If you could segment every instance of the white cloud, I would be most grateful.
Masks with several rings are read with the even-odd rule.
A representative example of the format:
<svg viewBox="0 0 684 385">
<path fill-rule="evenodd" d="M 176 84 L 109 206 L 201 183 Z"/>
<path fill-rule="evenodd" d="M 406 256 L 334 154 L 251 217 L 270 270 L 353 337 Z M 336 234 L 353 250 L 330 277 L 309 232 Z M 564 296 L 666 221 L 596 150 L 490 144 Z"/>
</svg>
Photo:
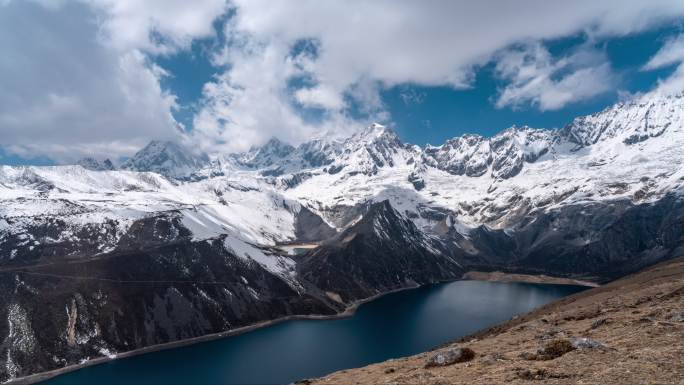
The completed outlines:
<svg viewBox="0 0 684 385">
<path fill-rule="evenodd" d="M 677 65 L 673 73 L 664 79 L 660 79 L 656 87 L 652 92 L 667 94 L 674 94 L 684 92 L 684 33 L 680 35 L 667 41 L 655 55 L 646 63 L 642 69 L 646 71 L 658 69 L 672 65 Z"/>
<path fill-rule="evenodd" d="M 667 40 L 663 46 L 643 67 L 644 70 L 652 70 L 679 63 L 684 62 L 684 33 L 674 38 Z"/>
<path fill-rule="evenodd" d="M 30 158 L 43 155 L 62 162 L 69 162 L 86 155 L 119 157 L 132 154 L 151 139 L 168 139 L 180 136 L 179 128 L 171 113 L 177 107 L 175 97 L 161 88 L 160 79 L 167 74 L 151 60 L 147 53 L 171 52 L 187 47 L 192 38 L 210 35 L 212 17 L 207 14 L 215 8 L 198 6 L 198 11 L 192 10 L 196 3 L 181 6 L 180 2 L 95 1 L 81 2 L 47 2 L 10 1 L 0 6 L 0 97 L 0 144 L 6 151 Z M 161 40 L 150 39 L 152 30 Z"/>
<path fill-rule="evenodd" d="M 218 145 L 225 150 L 243 149 L 275 135 L 295 143 L 315 135 L 353 130 L 373 119 L 389 119 L 379 93 L 390 87 L 407 84 L 469 88 L 475 70 L 511 44 L 558 38 L 582 32 L 594 37 L 628 34 L 684 15 L 684 2 L 677 0 L 633 0 L 553 2 L 545 0 L 496 1 L 442 0 L 427 2 L 400 0 L 321 1 L 317 0 L 234 0 L 229 3 L 236 13 L 225 26 L 226 44 L 211 60 L 227 69 L 204 87 L 204 96 L 194 120 L 193 139 L 206 149 Z M 214 35 L 212 23 L 227 10 L 225 0 L 91 0 L 22 2 L 0 1 L 0 128 L 5 148 L 67 160 L 103 149 L 113 155 L 127 155 L 150 139 L 178 136 L 177 125 L 170 112 L 176 107 L 175 97 L 159 85 L 164 72 L 153 64 L 154 55 L 168 55 L 189 48 L 193 40 Z M 508 75 L 513 84 L 500 97 L 509 106 L 526 100 L 548 110 L 597 94 L 610 76 L 610 65 L 598 61 L 588 64 L 576 56 L 568 58 L 539 58 L 539 64 Z M 316 53 L 293 55 L 292 47 L 304 40 L 314 41 Z M 314 119 L 303 119 L 300 108 L 325 111 Z M 367 115 L 361 122 L 349 117 L 351 105 Z M 292 79 L 299 77 L 311 80 L 293 87 Z"/>
<path fill-rule="evenodd" d="M 102 14 L 101 23 L 101 30 L 102 38 L 113 46 L 122 51 L 136 49 L 154 53 L 167 54 L 182 48 L 188 48 L 193 39 L 211 36 L 215 33 L 212 23 L 216 18 L 227 10 L 226 0 L 203 0 L 199 1 L 171 0 L 80 0 L 89 4 Z"/>
<path fill-rule="evenodd" d="M 670 76 L 665 79 L 659 80 L 657 87 L 652 91 L 658 93 L 670 95 L 675 94 L 681 94 L 684 90 L 684 64 L 680 64 Z"/>
<path fill-rule="evenodd" d="M 304 120 L 293 106 L 293 100 L 287 88 L 287 80 L 292 76 L 302 74 L 301 69 L 291 60 L 287 59 L 289 47 L 272 44 L 268 45 L 260 45 L 250 44 L 248 48 L 240 50 L 232 50 L 229 54 L 232 68 L 216 80 L 205 85 L 203 107 L 194 119 L 193 137 L 203 149 L 226 151 L 244 150 L 273 136 L 289 142 L 295 142 L 328 132 L 340 135 L 351 129 L 355 129 L 355 123 L 338 111 L 332 110 L 323 122 L 311 123 Z M 316 104 L 327 103 L 329 107 L 334 101 L 323 101 L 317 94 Z M 314 104 L 312 98 L 309 104 Z"/>
<path fill-rule="evenodd" d="M 556 38 L 584 32 L 595 38 L 632 33 L 684 14 L 684 2 L 659 0 L 645 2 L 640 0 L 551 2 L 543 0 L 481 2 L 452 0 L 420 2 L 406 0 L 340 1 L 296 0 L 274 2 L 266 0 L 233 0 L 236 13 L 227 27 L 227 34 L 232 37 L 218 59 L 229 66 L 228 72 L 205 93 L 207 106 L 197 115 L 196 124 L 202 128 L 196 133 L 224 141 L 227 148 L 240 149 L 274 135 L 296 142 L 310 137 L 312 132 L 319 132 L 349 121 L 344 112 L 353 103 L 372 114 L 367 120 L 387 117 L 379 92 L 389 87 L 406 84 L 468 88 L 478 66 L 491 61 L 495 54 L 514 43 Z M 522 71 L 510 79 L 519 82 L 505 91 L 499 103 L 514 105 L 524 101 L 534 103 L 542 109 L 553 109 L 606 91 L 614 79 L 608 63 L 584 63 L 583 52 L 560 60 L 549 58 L 545 68 L 535 68 L 537 77 L 527 79 Z M 302 121 L 296 109 L 296 103 L 327 109 L 326 118 L 317 126 Z M 289 49 L 306 38 L 316 42 L 316 55 L 292 59 Z M 287 87 L 291 76 L 305 75 L 314 82 L 293 91 Z"/>
<path fill-rule="evenodd" d="M 330 83 L 341 87 L 355 82 L 361 75 L 390 84 L 410 82 L 427 85 L 449 85 L 460 87 L 468 84 L 470 66 L 487 59 L 491 53 L 521 39 L 558 37 L 584 30 L 590 30 L 597 34 L 622 34 L 631 32 L 661 18 L 684 12 L 684 5 L 676 1 L 579 1 L 563 3 L 533 0 L 510 2 L 439 1 L 427 3 L 389 0 L 383 1 L 323 2 L 312 0 L 281 1 L 276 3 L 263 0 L 235 0 L 238 10 L 235 27 L 250 34 L 257 40 L 267 42 L 278 40 L 291 42 L 303 38 L 316 38 L 321 44 L 321 54 L 314 64 L 314 71 Z"/>
<path fill-rule="evenodd" d="M 419 92 L 412 88 L 408 87 L 403 87 L 405 88 L 400 91 L 399 95 L 403 103 L 407 106 L 414 104 L 421 104 L 424 102 L 426 95 L 424 92 Z"/>
<path fill-rule="evenodd" d="M 316 107 L 336 110 L 344 107 L 344 101 L 341 94 L 323 85 L 319 85 L 309 88 L 301 88 L 295 91 L 295 97 L 300 104 L 309 107 Z"/>
<path fill-rule="evenodd" d="M 604 93 L 613 89 L 616 83 L 616 77 L 612 72 L 607 58 L 604 53 L 585 47 L 580 49 L 565 57 L 554 58 L 540 43 L 526 45 L 521 48 L 514 48 L 505 50 L 498 55 L 495 72 L 497 76 L 507 81 L 508 85 L 501 90 L 496 103 L 497 109 L 508 106 L 517 107 L 526 103 L 536 106 L 542 111 L 560 109 L 570 103 L 586 99 Z"/>
</svg>

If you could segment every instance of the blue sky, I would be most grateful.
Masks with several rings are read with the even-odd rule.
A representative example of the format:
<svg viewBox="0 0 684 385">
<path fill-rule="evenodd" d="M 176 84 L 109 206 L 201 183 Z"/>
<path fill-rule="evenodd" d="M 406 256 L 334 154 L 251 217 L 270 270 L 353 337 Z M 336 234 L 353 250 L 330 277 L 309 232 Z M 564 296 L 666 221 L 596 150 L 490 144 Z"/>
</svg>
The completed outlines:
<svg viewBox="0 0 684 385">
<path fill-rule="evenodd" d="M 619 74 L 619 81 L 610 91 L 565 106 L 561 109 L 542 111 L 531 105 L 497 108 L 493 100 L 497 91 L 506 84 L 494 77 L 494 63 L 489 63 L 476 69 L 474 82 L 466 89 L 457 89 L 447 86 L 422 86 L 408 83 L 390 87 L 380 94 L 390 116 L 382 122 L 392 126 L 404 141 L 422 145 L 428 143 L 436 145 L 450 138 L 467 133 L 475 133 L 485 136 L 491 136 L 506 128 L 514 125 L 544 128 L 560 128 L 576 117 L 596 112 L 619 101 L 622 93 L 636 93 L 650 91 L 657 83 L 658 79 L 666 79 L 677 66 L 671 65 L 653 71 L 644 71 L 640 68 L 660 49 L 666 40 L 678 35 L 682 29 L 678 22 L 669 25 L 626 36 L 598 40 L 591 44 L 597 49 L 605 52 L 614 71 Z M 216 42 L 211 38 L 194 43 L 191 50 L 168 57 L 159 58 L 157 63 L 173 75 L 163 79 L 162 84 L 178 96 L 181 109 L 174 112 L 175 118 L 191 129 L 196 108 L 201 102 L 203 86 L 221 72 L 223 68 L 212 65 L 209 57 Z M 542 42 L 552 54 L 558 56 L 582 44 L 587 44 L 588 37 L 581 33 L 572 36 Z M 298 112 L 312 122 L 320 119 L 321 110 L 311 110 L 298 105 Z"/>
<path fill-rule="evenodd" d="M 320 135 L 347 135 L 377 120 L 394 128 L 405 142 L 435 145 L 466 132 L 490 136 L 514 124 L 550 129 L 564 126 L 575 117 L 596 112 L 620 100 L 656 90 L 681 91 L 684 85 L 684 3 L 675 0 L 621 1 L 556 3 L 534 0 L 483 2 L 437 0 L 429 3 L 384 0 L 343 2 L 235 0 L 199 0 L 191 4 L 180 0 L 139 2 L 132 0 L 83 2 L 77 0 L 54 3 L 13 1 L 0 3 L 0 49 L 7 53 L 0 64 L 0 164 L 42 164 L 71 163 L 84 155 L 121 161 L 153 139 L 175 140 L 201 151 L 239 152 L 274 137 L 295 144 Z"/>
<path fill-rule="evenodd" d="M 399 86 L 386 91 L 383 96 L 389 108 L 396 130 L 404 140 L 417 144 L 438 144 L 449 138 L 466 133 L 475 133 L 485 136 L 490 136 L 512 125 L 526 125 L 539 128 L 560 128 L 576 117 L 596 112 L 620 100 L 619 92 L 635 93 L 648 91 L 654 87 L 659 79 L 667 78 L 675 69 L 674 65 L 651 71 L 640 71 L 641 67 L 660 49 L 664 40 L 679 33 L 680 27 L 658 29 L 630 36 L 599 41 L 595 44 L 606 53 L 614 70 L 620 74 L 620 80 L 614 89 L 606 93 L 570 104 L 558 110 L 541 111 L 533 106 L 495 108 L 492 98 L 503 84 L 493 77 L 491 64 L 483 67 L 478 71 L 472 88 L 458 91 L 448 87 L 431 87 Z M 585 41 L 586 37 L 580 36 L 545 42 L 555 54 L 560 55 L 572 47 Z M 408 91 L 420 95 L 419 102 L 409 102 L 400 96 Z"/>
</svg>

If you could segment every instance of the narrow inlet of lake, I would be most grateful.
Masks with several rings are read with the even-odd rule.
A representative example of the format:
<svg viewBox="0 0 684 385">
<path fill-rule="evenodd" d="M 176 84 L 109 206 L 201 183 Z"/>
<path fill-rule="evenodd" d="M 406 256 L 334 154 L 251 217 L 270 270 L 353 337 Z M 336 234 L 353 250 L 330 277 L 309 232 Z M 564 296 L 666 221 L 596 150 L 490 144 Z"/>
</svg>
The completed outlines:
<svg viewBox="0 0 684 385">
<path fill-rule="evenodd" d="M 85 368 L 49 380 L 44 384 L 183 384 L 287 384 L 296 380 L 324 375 L 337 370 L 362 366 L 377 362 L 418 353 L 508 319 L 560 298 L 587 289 L 579 286 L 542 284 L 470 281 L 457 281 L 394 293 L 362 305 L 353 317 L 334 320 L 299 320 L 286 322 L 233 337 L 121 359 L 103 364 Z"/>
</svg>

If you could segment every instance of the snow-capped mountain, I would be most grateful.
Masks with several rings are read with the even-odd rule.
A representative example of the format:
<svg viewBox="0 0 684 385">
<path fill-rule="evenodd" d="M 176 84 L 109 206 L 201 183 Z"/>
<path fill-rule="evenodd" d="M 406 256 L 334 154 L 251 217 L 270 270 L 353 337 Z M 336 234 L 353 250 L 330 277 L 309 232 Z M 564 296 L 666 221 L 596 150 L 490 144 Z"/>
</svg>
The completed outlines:
<svg viewBox="0 0 684 385">
<path fill-rule="evenodd" d="M 472 177 L 481 176 L 491 169 L 491 177 L 506 179 L 516 175 L 520 172 L 525 162 L 533 162 L 543 155 L 547 153 L 557 138 L 557 132 L 537 129 L 512 127 L 489 139 L 476 135 L 464 135 L 447 141 L 444 145 L 438 147 L 426 146 L 424 159 L 428 164 L 455 175 L 464 175 Z"/>
<path fill-rule="evenodd" d="M 139 151 L 131 158 L 121 165 L 121 170 L 142 171 L 148 171 L 157 173 L 174 178 L 182 178 L 190 175 L 208 162 L 208 157 L 204 154 L 196 155 L 188 149 L 176 143 L 168 141 L 152 141 L 145 147 Z"/>
<path fill-rule="evenodd" d="M 282 142 L 276 138 L 271 138 L 267 143 L 259 147 L 253 147 L 247 152 L 243 154 L 238 154 L 236 157 L 239 164 L 254 169 L 261 169 L 266 168 L 283 161 L 293 152 L 295 148 L 288 144 Z"/>
<path fill-rule="evenodd" d="M 108 158 L 101 162 L 91 157 L 87 157 L 79 160 L 77 164 L 84 168 L 95 171 L 108 171 L 115 170 L 115 168 L 111 161 Z"/>
<path fill-rule="evenodd" d="M 47 368 L 58 368 L 83 359 L 225 330 L 292 314 L 334 314 L 353 301 L 398 288 L 459 277 L 469 269 L 496 269 L 606 280 L 684 252 L 684 97 L 647 95 L 577 119 L 562 129 L 547 130 L 513 126 L 490 138 L 466 134 L 434 147 L 404 144 L 392 130 L 376 123 L 346 139 L 318 138 L 293 147 L 274 139 L 243 154 L 198 154 L 171 142 L 152 142 L 116 170 L 91 159 L 72 166 L 0 166 L 0 271 L 9 277 L 0 281 L 4 294 L 0 304 L 13 328 L 24 330 L 24 340 L 1 329 L 5 343 L 0 348 L 0 365 L 13 367 L 0 374 L 1 380 Z M 155 282 L 154 288 L 130 283 Z M 30 325 L 44 325 L 39 334 Z M 73 280 L 86 274 L 93 280 Z"/>
<path fill-rule="evenodd" d="M 669 95 L 661 96 L 649 94 L 643 97 L 614 105 L 600 112 L 587 116 L 579 117 L 563 129 L 563 135 L 573 142 L 581 146 L 586 146 L 594 144 L 600 141 L 616 138 L 627 144 L 634 144 L 663 134 L 671 127 L 681 127 L 684 123 L 684 94 Z"/>
<path fill-rule="evenodd" d="M 414 148 L 401 142 L 395 132 L 379 124 L 375 123 L 369 127 L 345 140 L 341 148 L 341 152 L 328 167 L 328 173 L 336 174 L 341 172 L 348 175 L 360 173 L 367 176 L 377 174 L 380 169 L 390 169 L 407 164 L 417 155 Z"/>
<path fill-rule="evenodd" d="M 347 225 L 340 217 L 340 210 L 386 199 L 403 214 L 409 215 L 423 231 L 432 232 L 444 215 L 467 227 L 485 225 L 495 228 L 506 228 L 514 225 L 532 211 L 581 202 L 626 199 L 635 203 L 650 202 L 682 189 L 682 161 L 684 138 L 684 99 L 677 95 L 617 104 L 591 116 L 578 118 L 563 129 L 552 130 L 512 127 L 490 138 L 467 134 L 450 140 L 442 145 L 421 147 L 403 143 L 391 129 L 375 124 L 345 140 L 319 139 L 293 147 L 274 139 L 245 153 L 213 157 L 211 161 L 171 142 L 152 142 L 124 164 L 121 171 L 97 172 L 108 167 L 93 160 L 81 162 L 87 170 L 70 166 L 40 167 L 3 167 L 0 178 L 4 214 L 34 212 L 33 206 L 41 204 L 44 214 L 61 213 L 65 205 L 76 207 L 74 213 L 95 212 L 100 219 L 117 217 L 122 223 L 130 220 L 133 212 L 150 213 L 194 207 L 211 207 L 217 211 L 215 222 L 245 232 L 240 234 L 258 243 L 272 244 L 294 239 L 293 220 L 279 219 L 251 225 L 253 220 L 248 213 L 261 212 L 266 215 L 285 210 L 285 216 L 293 216 L 292 207 L 306 207 L 339 230 Z"/>
<path fill-rule="evenodd" d="M 211 161 L 171 142 L 152 142 L 124 164 L 121 171 L 97 172 L 110 167 L 93 160 L 81 162 L 85 169 L 69 166 L 41 167 L 3 167 L 0 173 L 0 191 L 3 195 L 3 214 L 34 212 L 37 204 L 46 215 L 62 213 L 64 205 L 76 207 L 74 213 L 93 212 L 102 220 L 115 217 L 123 223 L 135 217 L 134 212 L 146 213 L 202 207 L 221 208 L 214 221 L 239 230 L 253 242 L 271 244 L 294 238 L 293 220 L 275 219 L 256 225 L 248 213 L 261 212 L 268 215 L 284 210 L 292 217 L 291 207 L 306 207 L 339 230 L 347 225 L 340 217 L 340 210 L 387 199 L 400 212 L 412 218 L 421 229 L 431 233 L 445 214 L 466 228 L 484 225 L 499 229 L 513 226 L 530 212 L 578 202 L 624 199 L 637 203 L 654 201 L 669 193 L 681 191 L 684 172 L 680 166 L 684 151 L 684 97 L 668 96 L 617 104 L 591 116 L 578 118 L 563 129 L 552 130 L 512 127 L 490 138 L 470 134 L 454 138 L 441 145 L 421 147 L 403 143 L 391 129 L 375 124 L 344 140 L 318 139 L 293 147 L 274 139 L 245 153 L 213 157 Z"/>
</svg>

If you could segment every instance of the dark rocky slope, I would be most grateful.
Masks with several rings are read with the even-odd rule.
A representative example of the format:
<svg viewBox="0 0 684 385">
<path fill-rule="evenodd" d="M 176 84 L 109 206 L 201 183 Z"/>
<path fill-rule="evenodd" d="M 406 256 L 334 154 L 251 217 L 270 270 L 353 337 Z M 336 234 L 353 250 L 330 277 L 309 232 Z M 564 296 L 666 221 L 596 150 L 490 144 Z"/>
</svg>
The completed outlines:
<svg viewBox="0 0 684 385">
<path fill-rule="evenodd" d="M 507 231 L 495 230 L 482 226 L 469 234 L 469 244 L 478 250 L 477 258 L 471 258 L 471 263 L 479 268 L 570 276 L 601 281 L 608 281 L 636 271 L 665 259 L 684 254 L 684 199 L 674 195 L 667 195 L 661 200 L 651 203 L 635 204 L 627 200 L 596 202 L 589 205 L 567 205 L 553 210 L 530 213 L 517 225 Z M 457 244 L 460 237 L 452 234 Z"/>
<path fill-rule="evenodd" d="M 297 264 L 299 276 L 324 291 L 337 294 L 346 302 L 365 298 L 381 293 L 397 289 L 461 277 L 464 272 L 456 257 L 436 239 L 425 235 L 408 219 L 400 215 L 386 200 L 372 205 L 360 221 L 305 255 Z"/>
<path fill-rule="evenodd" d="M 198 242 L 191 241 L 187 230 L 172 216 L 146 218 L 134 224 L 113 252 L 92 258 L 79 258 L 48 255 L 37 259 L 40 263 L 29 265 L 25 259 L 20 266 L 3 266 L 0 270 L 0 317 L 8 321 L 0 323 L 0 334 L 3 338 L 0 348 L 0 381 L 80 363 L 84 359 L 108 355 L 163 343 L 206 335 L 285 316 L 315 314 L 331 315 L 343 310 L 344 306 L 306 291 L 248 260 L 238 257 L 227 251 L 222 238 Z"/>
</svg>

